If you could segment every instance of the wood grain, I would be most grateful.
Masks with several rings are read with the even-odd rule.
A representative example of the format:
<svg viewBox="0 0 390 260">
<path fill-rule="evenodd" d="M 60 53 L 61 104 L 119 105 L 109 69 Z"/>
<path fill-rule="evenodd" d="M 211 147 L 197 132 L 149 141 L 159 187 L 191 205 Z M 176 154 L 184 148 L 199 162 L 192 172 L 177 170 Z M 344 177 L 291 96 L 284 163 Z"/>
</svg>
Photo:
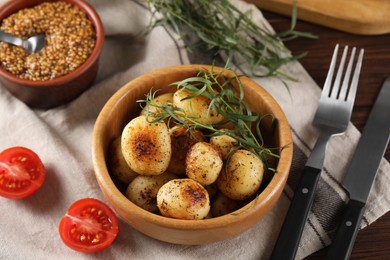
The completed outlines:
<svg viewBox="0 0 390 260">
<path fill-rule="evenodd" d="M 292 5 L 296 2 L 300 19 L 343 31 L 363 35 L 372 35 L 390 33 L 390 17 L 388 13 L 390 9 L 390 1 L 386 0 L 361 0 L 357 1 L 353 0 L 294 0 L 245 0 L 254 4 L 264 10 L 272 11 L 279 14 L 290 15 L 292 11 Z"/>
<path fill-rule="evenodd" d="M 347 45 L 365 49 L 365 54 L 354 109 L 351 120 L 361 132 L 364 127 L 369 114 L 385 78 L 390 75 L 390 34 L 378 36 L 362 36 L 347 33 L 327 28 L 303 21 L 298 21 L 297 29 L 301 31 L 309 31 L 319 36 L 318 40 L 303 39 L 303 38 L 285 43 L 294 54 L 298 54 L 304 52 L 309 52 L 300 62 L 320 87 L 323 85 L 335 44 L 338 43 L 342 46 Z M 359 232 L 352 254 L 350 259 L 368 259 L 373 260 L 378 259 L 390 259 L 390 211 L 369 226 Z M 264 17 L 269 21 L 276 31 L 280 31 L 287 30 L 290 26 L 290 18 L 263 10 Z M 306 258 L 310 260 L 324 259 L 327 249 L 326 248 Z M 388 161 L 390 158 L 390 147 L 388 146 L 385 157 Z"/>
</svg>

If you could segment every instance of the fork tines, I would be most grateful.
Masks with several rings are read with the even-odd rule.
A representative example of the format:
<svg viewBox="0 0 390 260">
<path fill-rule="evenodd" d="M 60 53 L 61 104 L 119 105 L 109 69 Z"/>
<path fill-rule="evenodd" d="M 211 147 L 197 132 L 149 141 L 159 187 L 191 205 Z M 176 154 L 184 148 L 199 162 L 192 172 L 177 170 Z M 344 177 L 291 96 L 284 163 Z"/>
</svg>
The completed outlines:
<svg viewBox="0 0 390 260">
<path fill-rule="evenodd" d="M 364 51 L 364 49 L 360 50 L 357 62 L 355 67 L 355 71 L 349 89 L 348 88 L 352 68 L 356 50 L 356 47 L 353 47 L 348 64 L 346 72 L 344 76 L 342 85 L 340 90 L 340 84 L 346 58 L 348 51 L 348 46 L 345 46 L 343 52 L 342 56 L 337 73 L 336 77 L 332 85 L 333 76 L 337 58 L 338 54 L 339 45 L 337 44 L 334 50 L 331 63 L 323 89 L 322 95 L 336 99 L 344 100 L 348 102 L 352 102 L 355 98 L 357 85 L 360 73 Z"/>
</svg>

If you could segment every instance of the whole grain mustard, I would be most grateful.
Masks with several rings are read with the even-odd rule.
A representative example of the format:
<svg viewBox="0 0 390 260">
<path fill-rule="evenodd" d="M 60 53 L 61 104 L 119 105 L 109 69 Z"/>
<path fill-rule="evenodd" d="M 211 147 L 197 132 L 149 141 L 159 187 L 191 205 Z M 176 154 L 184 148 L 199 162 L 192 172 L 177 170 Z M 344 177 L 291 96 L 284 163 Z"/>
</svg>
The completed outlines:
<svg viewBox="0 0 390 260">
<path fill-rule="evenodd" d="M 61 1 L 59 2 L 45 2 L 30 8 L 23 9 L 9 16 L 1 21 L 1 30 L 16 36 L 26 39 L 31 36 L 43 33 L 46 33 L 46 45 L 42 50 L 36 53 L 29 53 L 21 47 L 13 45 L 0 41 L 0 65 L 6 70 L 20 78 L 31 80 L 50 80 L 70 73 L 83 64 L 91 54 L 94 48 L 96 40 L 96 34 L 92 23 L 84 12 L 74 5 Z"/>
</svg>

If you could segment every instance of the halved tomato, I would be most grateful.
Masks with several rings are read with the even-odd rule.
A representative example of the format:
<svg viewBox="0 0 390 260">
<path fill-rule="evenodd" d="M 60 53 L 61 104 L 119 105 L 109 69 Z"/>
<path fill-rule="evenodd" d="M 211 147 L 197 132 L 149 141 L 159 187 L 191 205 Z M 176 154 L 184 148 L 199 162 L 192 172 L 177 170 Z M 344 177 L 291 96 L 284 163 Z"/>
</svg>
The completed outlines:
<svg viewBox="0 0 390 260">
<path fill-rule="evenodd" d="M 42 185 L 46 176 L 45 168 L 41 160 L 37 154 L 28 148 L 19 146 L 15 147 L 12 147 L 5 150 L 0 153 L 0 195 L 7 198 L 16 199 L 20 199 L 29 196 L 38 190 Z"/>
<path fill-rule="evenodd" d="M 66 215 L 62 219 L 59 225 L 59 233 L 64 243 L 71 248 L 78 251 L 90 253 L 101 251 L 111 245 L 118 233 L 118 220 L 114 212 L 104 203 L 99 200 L 91 198 L 86 198 L 77 201 L 70 206 Z"/>
</svg>

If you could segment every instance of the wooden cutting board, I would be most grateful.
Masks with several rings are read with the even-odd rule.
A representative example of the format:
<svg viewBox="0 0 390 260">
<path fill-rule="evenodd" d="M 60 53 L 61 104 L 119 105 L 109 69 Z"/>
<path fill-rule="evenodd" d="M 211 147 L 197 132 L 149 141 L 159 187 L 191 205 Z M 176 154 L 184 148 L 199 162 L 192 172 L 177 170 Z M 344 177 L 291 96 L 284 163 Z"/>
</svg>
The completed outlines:
<svg viewBox="0 0 390 260">
<path fill-rule="evenodd" d="M 340 30 L 351 33 L 365 35 L 376 35 L 390 33 L 390 0 L 295 0 L 245 0 L 254 4 L 261 9 L 271 11 L 285 15 L 291 16 L 293 4 L 296 1 L 298 9 L 298 19 Z"/>
</svg>

